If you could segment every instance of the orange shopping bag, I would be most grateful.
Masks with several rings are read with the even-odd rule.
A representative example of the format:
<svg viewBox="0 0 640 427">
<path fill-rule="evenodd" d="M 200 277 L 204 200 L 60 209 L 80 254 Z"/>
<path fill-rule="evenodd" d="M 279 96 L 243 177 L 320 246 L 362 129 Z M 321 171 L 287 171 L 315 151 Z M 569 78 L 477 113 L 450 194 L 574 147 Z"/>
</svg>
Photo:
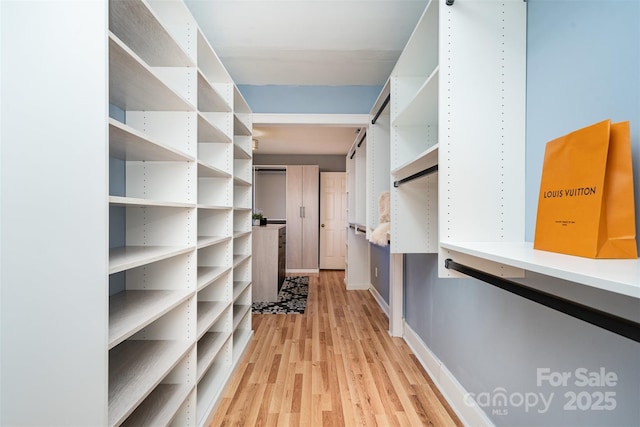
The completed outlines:
<svg viewBox="0 0 640 427">
<path fill-rule="evenodd" d="M 568 134 L 547 143 L 544 158 L 539 197 L 534 242 L 535 249 L 593 258 L 637 258 L 634 198 L 629 122 L 614 123 L 606 120 Z"/>
</svg>

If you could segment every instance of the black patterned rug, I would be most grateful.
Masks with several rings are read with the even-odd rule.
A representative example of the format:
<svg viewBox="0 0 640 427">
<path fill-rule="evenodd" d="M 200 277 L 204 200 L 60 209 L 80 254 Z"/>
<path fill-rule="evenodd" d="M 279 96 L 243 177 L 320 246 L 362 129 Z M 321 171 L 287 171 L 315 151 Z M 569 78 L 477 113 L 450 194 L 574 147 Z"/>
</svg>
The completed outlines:
<svg viewBox="0 0 640 427">
<path fill-rule="evenodd" d="M 291 276 L 286 277 L 280 291 L 276 302 L 254 302 L 252 305 L 253 312 L 257 314 L 303 314 L 305 311 L 308 292 L 309 276 Z"/>
</svg>

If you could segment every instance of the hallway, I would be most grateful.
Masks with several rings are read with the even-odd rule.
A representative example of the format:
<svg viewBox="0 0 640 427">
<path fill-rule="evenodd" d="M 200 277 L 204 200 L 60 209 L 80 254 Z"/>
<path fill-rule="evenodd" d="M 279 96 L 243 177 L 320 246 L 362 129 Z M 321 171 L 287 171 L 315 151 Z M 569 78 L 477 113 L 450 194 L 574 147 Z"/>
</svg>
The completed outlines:
<svg viewBox="0 0 640 427">
<path fill-rule="evenodd" d="M 388 320 L 369 291 L 345 291 L 344 272 L 331 270 L 310 276 L 309 291 L 306 313 L 289 315 L 253 314 L 254 337 L 227 388 L 211 426 L 349 426 L 458 426 L 462 425 L 402 339 L 389 337 Z"/>
</svg>

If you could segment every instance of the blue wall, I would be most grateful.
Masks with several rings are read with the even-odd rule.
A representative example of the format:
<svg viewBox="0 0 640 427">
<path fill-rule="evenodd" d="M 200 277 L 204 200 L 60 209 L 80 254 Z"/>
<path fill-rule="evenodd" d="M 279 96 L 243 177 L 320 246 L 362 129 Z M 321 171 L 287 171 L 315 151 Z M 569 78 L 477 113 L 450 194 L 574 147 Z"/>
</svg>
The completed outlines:
<svg viewBox="0 0 640 427">
<path fill-rule="evenodd" d="M 545 142 L 593 123 L 610 118 L 613 122 L 630 120 L 635 184 L 636 224 L 640 224 L 640 0 L 581 0 L 528 0 L 527 89 L 526 238 L 533 241 L 538 194 Z"/>
<path fill-rule="evenodd" d="M 382 247 L 374 244 L 370 244 L 370 272 L 371 284 L 388 305 L 389 303 L 390 259 L 390 246 Z M 377 270 L 377 277 L 376 274 L 376 268 Z"/>
<path fill-rule="evenodd" d="M 238 88 L 254 113 L 338 114 L 368 114 L 372 106 L 376 100 L 382 88 L 381 86 L 300 86 L 266 85 L 262 86 L 250 85 L 238 85 Z"/>
<path fill-rule="evenodd" d="M 437 256 L 410 254 L 405 257 L 405 316 L 408 323 L 466 390 L 478 397 L 492 398 L 502 395 L 515 399 L 504 406 L 494 405 L 495 401 L 481 402 L 485 412 L 497 426 L 639 426 L 640 419 L 640 344 L 510 294 L 473 279 L 437 279 Z M 607 118 L 631 121 L 635 183 L 639 183 L 640 71 L 640 3 L 636 0 L 528 0 L 526 179 L 526 238 L 531 241 L 534 232 L 540 174 L 545 142 L 570 131 Z M 533 283 L 549 292 L 626 317 L 640 321 L 640 301 L 634 299 L 528 272 L 522 283 Z M 576 370 L 598 372 L 602 369 L 618 377 L 614 386 L 576 386 Z M 572 374 L 566 385 L 551 386 L 548 382 L 538 383 L 538 370 Z M 582 405 L 591 404 L 604 397 L 606 392 L 610 402 L 600 410 L 572 405 L 571 396 L 580 396 Z M 529 398 L 533 406 L 518 405 L 520 396 Z M 638 190 L 636 186 L 636 215 L 640 214 Z M 541 399 L 552 399 L 546 406 Z"/>
</svg>

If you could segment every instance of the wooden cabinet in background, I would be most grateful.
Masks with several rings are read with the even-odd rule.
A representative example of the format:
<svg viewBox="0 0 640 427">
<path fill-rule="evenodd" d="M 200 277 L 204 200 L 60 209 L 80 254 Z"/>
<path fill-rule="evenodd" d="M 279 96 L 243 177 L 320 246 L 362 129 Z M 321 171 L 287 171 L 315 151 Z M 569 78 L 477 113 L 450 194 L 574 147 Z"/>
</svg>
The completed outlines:
<svg viewBox="0 0 640 427">
<path fill-rule="evenodd" d="M 315 165 L 308 166 L 287 166 L 286 185 L 286 197 L 287 249 L 287 271 L 318 271 L 319 239 L 319 166 Z"/>
<path fill-rule="evenodd" d="M 286 239 L 286 225 L 270 224 L 265 226 L 253 226 L 253 254 L 252 258 L 253 286 L 253 302 L 270 302 L 277 301 L 277 296 L 285 277 Z"/>
</svg>

